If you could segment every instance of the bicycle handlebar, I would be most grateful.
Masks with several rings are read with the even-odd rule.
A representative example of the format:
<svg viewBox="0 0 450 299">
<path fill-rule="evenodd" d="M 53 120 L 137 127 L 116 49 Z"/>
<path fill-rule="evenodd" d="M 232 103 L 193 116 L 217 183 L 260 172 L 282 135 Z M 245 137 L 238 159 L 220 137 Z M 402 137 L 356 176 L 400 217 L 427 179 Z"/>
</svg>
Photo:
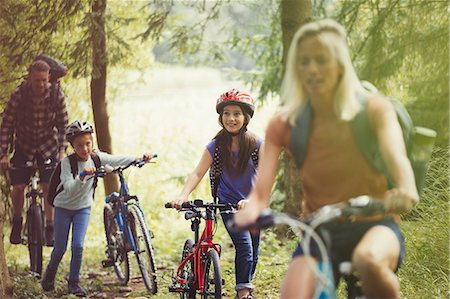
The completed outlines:
<svg viewBox="0 0 450 299">
<path fill-rule="evenodd" d="M 9 169 L 12 170 L 25 169 L 42 170 L 49 169 L 53 168 L 57 166 L 58 162 L 53 162 L 49 159 L 45 161 L 44 162 L 44 163 L 38 165 L 36 161 L 28 161 L 23 165 L 14 165 L 12 163 Z"/>
<path fill-rule="evenodd" d="M 384 202 L 371 198 L 368 196 L 361 196 L 352 198 L 345 202 L 327 205 L 319 209 L 304 219 L 301 220 L 283 213 L 272 212 L 269 208 L 263 211 L 253 224 L 247 225 L 243 227 L 239 227 L 235 224 L 233 219 L 230 220 L 230 226 L 236 230 L 243 230 L 264 229 L 279 224 L 287 224 L 292 220 L 302 222 L 309 226 L 314 227 L 331 222 L 337 219 L 349 219 L 353 216 L 369 216 L 381 213 L 385 213 Z"/>
<path fill-rule="evenodd" d="M 102 166 L 97 169 L 92 175 L 92 177 L 103 177 L 108 174 L 111 173 L 125 170 L 131 166 L 135 166 L 140 168 L 147 163 L 150 159 L 146 159 L 144 156 L 132 162 L 125 166 L 121 166 L 114 168 L 112 166 L 108 165 Z M 84 176 L 89 175 L 85 172 L 83 171 L 79 173 L 79 176 Z M 156 158 L 159 156 L 155 153 L 151 158 L 151 159 Z"/>
<path fill-rule="evenodd" d="M 203 200 L 199 199 L 194 199 L 196 200 L 183 202 L 180 211 L 195 210 L 198 208 L 213 209 L 217 208 L 223 211 L 236 209 L 236 205 L 235 204 L 227 203 L 218 203 L 208 202 L 204 203 Z M 174 208 L 170 202 L 168 202 L 164 204 L 165 208 Z"/>
</svg>

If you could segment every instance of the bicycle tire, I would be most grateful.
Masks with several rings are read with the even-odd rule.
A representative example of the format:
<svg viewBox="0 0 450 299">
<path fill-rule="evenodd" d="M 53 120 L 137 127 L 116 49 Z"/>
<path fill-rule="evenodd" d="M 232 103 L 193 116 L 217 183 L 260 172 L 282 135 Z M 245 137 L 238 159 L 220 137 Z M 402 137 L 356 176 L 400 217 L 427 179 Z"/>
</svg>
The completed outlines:
<svg viewBox="0 0 450 299">
<path fill-rule="evenodd" d="M 43 215 L 42 208 L 39 203 L 31 206 L 27 212 L 27 240 L 30 259 L 30 271 L 39 275 L 43 274 L 42 273 L 42 255 L 44 242 L 43 229 L 44 231 Z"/>
<path fill-rule="evenodd" d="M 217 251 L 213 250 L 209 250 L 207 253 L 206 258 L 204 270 L 204 289 L 202 299 L 212 298 L 222 298 L 222 280 L 220 264 L 220 260 Z"/>
<path fill-rule="evenodd" d="M 157 279 L 154 255 L 149 231 L 141 211 L 137 206 L 131 205 L 129 208 L 129 223 L 136 248 L 135 254 L 144 283 L 149 293 L 154 295 L 157 291 Z"/>
<path fill-rule="evenodd" d="M 186 279 L 187 283 L 186 287 L 189 289 L 186 292 L 180 293 L 180 299 L 195 299 L 196 295 L 196 290 L 194 284 L 195 275 L 194 272 L 194 261 L 192 257 L 183 267 L 181 270 L 180 277 Z M 184 245 L 181 260 L 181 262 L 189 255 L 193 252 L 194 247 L 194 243 L 192 239 L 187 239 Z"/>
<path fill-rule="evenodd" d="M 129 282 L 130 274 L 130 269 L 128 253 L 125 247 L 123 235 L 121 231 L 116 218 L 112 207 L 110 204 L 106 204 L 104 208 L 104 224 L 105 232 L 107 243 L 107 249 L 106 253 L 108 258 L 114 261 L 113 267 L 120 284 L 125 285 Z"/>
</svg>

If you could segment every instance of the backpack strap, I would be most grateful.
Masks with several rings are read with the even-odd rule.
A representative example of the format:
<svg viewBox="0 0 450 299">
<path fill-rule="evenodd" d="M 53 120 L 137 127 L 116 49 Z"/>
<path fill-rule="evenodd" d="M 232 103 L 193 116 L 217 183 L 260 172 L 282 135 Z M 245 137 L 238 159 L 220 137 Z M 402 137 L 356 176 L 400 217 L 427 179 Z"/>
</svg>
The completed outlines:
<svg viewBox="0 0 450 299">
<path fill-rule="evenodd" d="M 68 156 L 71 170 L 71 172 L 72 173 L 74 180 L 78 174 L 78 159 L 76 153 L 73 153 Z"/>
<path fill-rule="evenodd" d="M 306 156 L 306 151 L 307 151 L 310 132 L 311 124 L 313 116 L 313 111 L 309 100 L 305 105 L 302 111 L 298 115 L 294 126 L 291 133 L 291 143 L 292 151 L 297 167 L 301 168 Z"/>
<path fill-rule="evenodd" d="M 371 165 L 378 171 L 384 174 L 388 180 L 389 188 L 394 187 L 393 179 L 389 174 L 387 167 L 382 157 L 376 135 L 370 124 L 368 112 L 368 96 L 363 94 L 358 94 L 357 97 L 362 106 L 362 110 L 354 117 L 350 124 L 353 136 L 360 151 L 369 163 Z"/>
<path fill-rule="evenodd" d="M 73 177 L 75 179 L 78 174 L 78 159 L 76 155 L 76 153 L 73 153 L 68 156 Z M 99 168 L 101 165 L 100 157 L 95 153 L 91 153 L 91 157 L 93 161 L 96 168 Z M 95 195 L 95 190 L 97 186 L 98 181 L 98 177 L 95 176 L 93 179 L 93 187 L 94 191 L 93 196 Z"/>
<path fill-rule="evenodd" d="M 211 194 L 215 203 L 217 203 L 217 188 L 220 181 L 220 179 L 222 172 L 222 159 L 221 155 L 220 146 L 217 145 L 217 141 L 216 140 L 216 145 L 213 156 L 213 161 L 212 166 L 210 169 L 210 180 Z"/>
<path fill-rule="evenodd" d="M 91 152 L 91 157 L 94 163 L 96 169 L 98 169 L 101 165 L 101 163 L 99 155 L 93 152 L 92 154 Z M 93 196 L 95 195 L 95 190 L 97 186 L 98 182 L 98 177 L 96 176 L 95 175 L 93 183 L 93 187 L 94 191 Z"/>
<path fill-rule="evenodd" d="M 251 158 L 256 169 L 257 167 L 258 169 L 259 161 L 259 148 L 257 147 L 256 146 L 254 150 L 251 154 Z"/>
</svg>

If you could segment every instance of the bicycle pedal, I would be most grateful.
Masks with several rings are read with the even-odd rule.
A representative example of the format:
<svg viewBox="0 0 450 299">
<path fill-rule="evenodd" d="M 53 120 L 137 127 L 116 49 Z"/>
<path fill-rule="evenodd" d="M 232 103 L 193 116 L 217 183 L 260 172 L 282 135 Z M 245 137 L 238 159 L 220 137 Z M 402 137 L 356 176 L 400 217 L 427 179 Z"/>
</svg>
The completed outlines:
<svg viewBox="0 0 450 299">
<path fill-rule="evenodd" d="M 190 290 L 189 286 L 185 285 L 184 286 L 178 285 L 177 287 L 177 285 L 173 283 L 173 284 L 169 286 L 169 292 L 175 292 L 182 293 L 190 291 Z"/>
<path fill-rule="evenodd" d="M 114 266 L 114 260 L 108 259 L 106 260 L 102 260 L 102 264 L 103 268 L 106 268 Z"/>
<path fill-rule="evenodd" d="M 184 289 L 186 288 L 181 287 L 177 287 L 173 285 L 172 285 L 170 286 L 169 287 L 169 292 L 175 292 L 179 293 L 187 291 Z"/>
</svg>

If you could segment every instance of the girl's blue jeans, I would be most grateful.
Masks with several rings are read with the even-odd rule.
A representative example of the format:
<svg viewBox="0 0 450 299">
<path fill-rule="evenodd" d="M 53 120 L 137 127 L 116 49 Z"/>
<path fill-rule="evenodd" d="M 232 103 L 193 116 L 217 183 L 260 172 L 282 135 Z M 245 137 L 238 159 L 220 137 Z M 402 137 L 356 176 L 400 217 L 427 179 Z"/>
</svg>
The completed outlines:
<svg viewBox="0 0 450 299">
<path fill-rule="evenodd" d="M 81 265 L 82 261 L 84 240 L 86 233 L 89 221 L 91 209 L 90 207 L 77 210 L 70 210 L 58 207 L 55 207 L 54 214 L 54 231 L 55 241 L 48 268 L 50 270 L 56 271 L 67 249 L 68 239 L 70 227 L 72 226 L 71 259 L 70 266 L 69 281 L 79 281 Z"/>
<path fill-rule="evenodd" d="M 260 234 L 252 234 L 248 231 L 238 232 L 228 227 L 229 220 L 233 218 L 233 214 L 222 214 L 222 219 L 234 245 L 236 253 L 235 258 L 235 273 L 236 283 L 235 290 L 238 291 L 247 288 L 252 290 L 254 287 L 251 281 L 255 273 L 258 260 L 259 252 Z"/>
</svg>

